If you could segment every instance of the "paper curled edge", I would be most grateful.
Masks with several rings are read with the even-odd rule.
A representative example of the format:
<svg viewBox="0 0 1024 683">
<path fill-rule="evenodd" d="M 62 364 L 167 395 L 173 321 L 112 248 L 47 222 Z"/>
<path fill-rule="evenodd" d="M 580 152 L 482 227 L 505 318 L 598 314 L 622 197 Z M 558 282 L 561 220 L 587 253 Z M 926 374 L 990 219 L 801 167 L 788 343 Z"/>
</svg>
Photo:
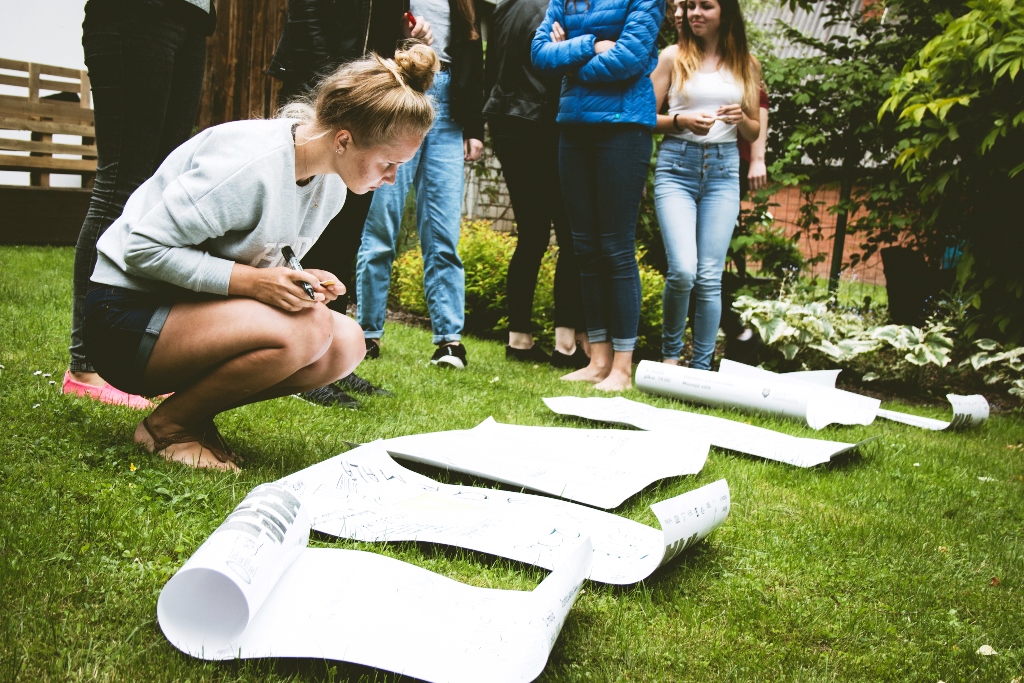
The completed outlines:
<svg viewBox="0 0 1024 683">
<path fill-rule="evenodd" d="M 353 550 L 307 548 L 310 524 L 300 502 L 278 484 L 263 484 L 252 491 L 162 589 L 157 606 L 158 623 L 171 644 L 188 655 L 207 660 L 271 657 L 309 657 L 350 662 L 384 669 L 438 683 L 469 683 L 485 679 L 512 682 L 531 681 L 539 675 L 591 567 L 593 553 L 589 536 L 561 557 L 557 567 L 532 592 L 471 587 L 389 557 Z M 355 585 L 345 583 L 347 569 L 358 570 Z M 435 611 L 416 608 L 433 600 Z"/>
</svg>

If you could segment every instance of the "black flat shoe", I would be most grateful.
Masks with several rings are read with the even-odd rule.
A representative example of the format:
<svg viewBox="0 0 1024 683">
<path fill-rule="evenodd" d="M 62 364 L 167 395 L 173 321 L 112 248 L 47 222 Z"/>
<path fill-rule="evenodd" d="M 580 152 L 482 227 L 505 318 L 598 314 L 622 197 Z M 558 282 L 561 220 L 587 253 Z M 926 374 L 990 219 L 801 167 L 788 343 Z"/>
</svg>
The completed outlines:
<svg viewBox="0 0 1024 683">
<path fill-rule="evenodd" d="M 329 407 L 335 406 L 354 410 L 359 408 L 360 404 L 358 400 L 344 392 L 334 384 L 330 384 L 320 388 L 295 394 L 295 397 L 320 406 Z"/>
<path fill-rule="evenodd" d="M 346 392 L 351 392 L 364 395 L 389 396 L 394 396 L 392 392 L 376 386 L 353 373 L 335 382 L 334 385 Z"/>
<path fill-rule="evenodd" d="M 550 360 L 551 365 L 556 368 L 571 369 L 581 369 L 589 365 L 590 359 L 584 351 L 582 346 L 578 344 L 573 354 L 569 355 L 562 353 L 556 349 L 552 354 Z"/>
<path fill-rule="evenodd" d="M 547 363 L 551 362 L 551 357 L 546 353 L 536 343 L 528 349 L 518 349 L 507 345 L 505 353 L 506 360 L 531 363 Z"/>
</svg>

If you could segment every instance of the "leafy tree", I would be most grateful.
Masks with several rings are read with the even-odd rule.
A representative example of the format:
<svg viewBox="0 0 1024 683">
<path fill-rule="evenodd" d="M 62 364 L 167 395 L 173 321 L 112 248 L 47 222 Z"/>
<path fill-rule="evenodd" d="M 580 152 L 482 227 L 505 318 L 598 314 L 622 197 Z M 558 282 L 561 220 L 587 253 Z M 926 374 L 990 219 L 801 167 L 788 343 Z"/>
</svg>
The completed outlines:
<svg viewBox="0 0 1024 683">
<path fill-rule="evenodd" d="M 1024 83 L 1016 78 L 1024 65 L 1024 5 L 1013 0 L 973 0 L 962 15 L 943 14 L 940 19 L 945 29 L 922 47 L 908 62 L 891 87 L 891 93 L 878 116 L 884 123 L 887 112 L 899 113 L 896 166 L 902 171 L 902 180 L 914 189 L 923 208 L 923 229 L 950 235 L 963 242 L 966 253 L 957 276 L 971 305 L 979 314 L 966 329 L 969 337 L 981 328 L 1017 343 L 1024 332 L 1024 271 L 1019 264 L 1024 252 L 1024 231 L 1019 203 L 1024 193 Z"/>
<path fill-rule="evenodd" d="M 836 285 L 845 231 L 861 239 L 861 253 L 853 255 L 853 263 L 874 253 L 881 245 L 895 241 L 920 223 L 921 207 L 916 194 L 906 192 L 906 184 L 893 167 L 901 137 L 894 125 L 879 125 L 878 112 L 889 94 L 890 84 L 914 54 L 942 29 L 935 15 L 958 6 L 958 0 L 891 0 L 870 4 L 866 11 L 854 11 L 849 0 L 828 0 L 822 14 L 827 27 L 849 24 L 849 35 L 838 33 L 825 40 L 814 39 L 789 26 L 782 27 L 781 36 L 792 44 L 809 49 L 811 56 L 767 59 L 764 66 L 765 80 L 773 101 L 769 144 L 772 154 L 772 175 L 777 181 L 801 187 L 805 200 L 800 209 L 799 225 L 815 239 L 822 239 L 820 205 L 810 199 L 819 188 L 839 187 L 840 200 L 831 210 L 837 215 L 837 237 L 834 245 L 832 283 Z M 937 256 L 945 245 L 932 234 L 914 233 L 918 246 Z M 812 8 L 810 0 L 791 0 L 791 7 Z"/>
</svg>

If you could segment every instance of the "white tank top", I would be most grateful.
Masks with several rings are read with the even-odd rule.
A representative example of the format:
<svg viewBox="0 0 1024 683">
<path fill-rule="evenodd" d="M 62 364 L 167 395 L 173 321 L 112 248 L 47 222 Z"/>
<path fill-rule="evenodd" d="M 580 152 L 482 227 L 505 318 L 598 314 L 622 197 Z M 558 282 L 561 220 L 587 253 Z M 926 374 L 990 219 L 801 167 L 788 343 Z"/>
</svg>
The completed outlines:
<svg viewBox="0 0 1024 683">
<path fill-rule="evenodd" d="M 744 95 L 742 85 L 738 84 L 730 71 L 723 67 L 712 73 L 693 73 L 678 91 L 670 93 L 669 106 L 669 115 L 688 113 L 706 113 L 714 116 L 719 106 L 730 104 L 741 104 Z M 728 124 L 722 121 L 715 121 L 707 135 L 699 137 L 688 130 L 671 134 L 687 141 L 705 143 L 719 143 L 737 141 L 737 124 Z"/>
</svg>

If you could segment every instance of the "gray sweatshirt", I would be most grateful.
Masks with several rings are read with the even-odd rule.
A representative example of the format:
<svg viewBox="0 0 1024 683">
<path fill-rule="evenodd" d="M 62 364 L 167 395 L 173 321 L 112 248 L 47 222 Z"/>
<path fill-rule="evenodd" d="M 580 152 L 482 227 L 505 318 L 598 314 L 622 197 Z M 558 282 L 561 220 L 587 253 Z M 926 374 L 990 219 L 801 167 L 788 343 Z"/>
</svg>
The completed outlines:
<svg viewBox="0 0 1024 683">
<path fill-rule="evenodd" d="M 99 239 L 97 264 L 91 278 L 92 282 L 147 292 L 174 292 L 174 287 L 226 296 L 234 262 L 261 268 L 282 265 L 281 247 L 289 244 L 301 259 L 344 204 L 347 189 L 338 175 L 316 176 L 302 188 L 295 183 L 295 146 L 291 131 L 294 120 L 279 119 L 230 122 L 204 130 L 173 151 L 154 174 L 131 195 L 122 214 Z"/>
</svg>

